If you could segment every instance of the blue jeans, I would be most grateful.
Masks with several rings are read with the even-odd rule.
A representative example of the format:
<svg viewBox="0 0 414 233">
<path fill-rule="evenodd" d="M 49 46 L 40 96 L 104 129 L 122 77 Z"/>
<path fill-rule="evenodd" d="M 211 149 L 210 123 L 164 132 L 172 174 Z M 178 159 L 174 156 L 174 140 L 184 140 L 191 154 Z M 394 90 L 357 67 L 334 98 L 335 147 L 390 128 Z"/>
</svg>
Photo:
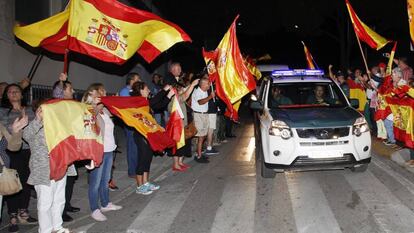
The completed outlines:
<svg viewBox="0 0 414 233">
<path fill-rule="evenodd" d="M 128 172 L 128 176 L 136 176 L 136 171 L 138 164 L 138 152 L 136 143 L 134 139 L 134 135 L 135 129 L 128 127 L 124 127 L 127 143 L 127 156 Z"/>
<path fill-rule="evenodd" d="M 98 167 L 89 172 L 89 188 L 88 193 L 90 208 L 92 212 L 99 208 L 99 199 L 102 207 L 106 207 L 109 202 L 109 183 L 113 161 L 113 152 L 104 152 L 102 164 Z"/>
<path fill-rule="evenodd" d="M 393 121 L 386 119 L 385 118 L 384 123 L 387 133 L 388 137 L 388 141 L 392 142 L 390 143 L 394 143 L 396 142 L 395 139 L 393 129 Z"/>
</svg>

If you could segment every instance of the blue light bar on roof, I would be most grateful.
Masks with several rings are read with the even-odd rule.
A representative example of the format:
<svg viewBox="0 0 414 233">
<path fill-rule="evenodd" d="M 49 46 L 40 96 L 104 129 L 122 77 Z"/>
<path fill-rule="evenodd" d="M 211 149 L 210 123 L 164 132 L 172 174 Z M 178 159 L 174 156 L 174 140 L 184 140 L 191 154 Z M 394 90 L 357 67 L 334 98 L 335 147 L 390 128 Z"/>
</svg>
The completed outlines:
<svg viewBox="0 0 414 233">
<path fill-rule="evenodd" d="M 293 70 L 275 70 L 272 72 L 272 76 L 276 77 L 281 76 L 320 76 L 324 75 L 324 71 L 323 70 L 319 70 L 301 69 L 297 69 Z"/>
</svg>

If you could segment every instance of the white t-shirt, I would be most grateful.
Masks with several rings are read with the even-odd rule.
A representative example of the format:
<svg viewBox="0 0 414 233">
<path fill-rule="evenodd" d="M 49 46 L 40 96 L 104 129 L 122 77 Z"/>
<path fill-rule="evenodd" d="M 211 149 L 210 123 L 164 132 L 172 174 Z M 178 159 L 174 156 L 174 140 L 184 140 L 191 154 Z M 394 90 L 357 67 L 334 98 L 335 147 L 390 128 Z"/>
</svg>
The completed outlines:
<svg viewBox="0 0 414 233">
<path fill-rule="evenodd" d="M 114 135 L 114 124 L 108 112 L 104 110 L 103 113 L 104 114 L 100 114 L 104 122 L 104 136 L 103 140 L 104 148 L 104 152 L 111 152 L 115 150 L 117 146 L 116 145 Z"/>
<path fill-rule="evenodd" d="M 199 104 L 198 101 L 199 100 L 203 99 L 208 97 L 208 92 L 206 91 L 201 90 L 200 88 L 196 88 L 193 92 L 192 95 L 192 99 L 191 106 L 193 110 L 193 111 L 200 112 L 204 113 L 208 111 L 208 102 L 202 105 Z"/>
</svg>

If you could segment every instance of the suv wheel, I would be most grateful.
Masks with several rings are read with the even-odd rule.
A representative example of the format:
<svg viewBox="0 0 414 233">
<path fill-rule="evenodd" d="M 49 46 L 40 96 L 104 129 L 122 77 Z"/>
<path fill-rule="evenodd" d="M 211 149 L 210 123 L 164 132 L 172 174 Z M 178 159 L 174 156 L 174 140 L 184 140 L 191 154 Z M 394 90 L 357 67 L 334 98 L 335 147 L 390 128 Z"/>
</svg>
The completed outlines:
<svg viewBox="0 0 414 233">
<path fill-rule="evenodd" d="M 274 170 L 267 168 L 264 161 L 263 155 L 262 152 L 260 157 L 261 159 L 260 163 L 261 165 L 261 176 L 264 178 L 274 178 L 276 174 L 276 172 Z"/>
<path fill-rule="evenodd" d="M 368 166 L 368 164 L 361 164 L 363 165 L 355 166 L 350 168 L 352 172 L 365 172 L 367 170 Z"/>
</svg>

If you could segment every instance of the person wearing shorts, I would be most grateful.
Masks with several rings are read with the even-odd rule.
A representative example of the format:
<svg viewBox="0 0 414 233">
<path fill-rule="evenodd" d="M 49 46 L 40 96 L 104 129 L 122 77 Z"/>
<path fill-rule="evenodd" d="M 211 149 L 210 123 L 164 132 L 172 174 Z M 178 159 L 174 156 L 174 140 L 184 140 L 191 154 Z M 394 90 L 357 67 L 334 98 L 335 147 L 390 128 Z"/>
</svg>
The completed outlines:
<svg viewBox="0 0 414 233">
<path fill-rule="evenodd" d="M 195 126 L 197 130 L 197 134 L 195 135 L 198 139 L 197 146 L 197 153 L 194 159 L 196 162 L 203 163 L 209 163 L 208 158 L 202 155 L 202 146 L 208 132 L 209 125 L 208 102 L 215 97 L 215 93 L 213 91 L 209 96 L 208 91 L 210 87 L 210 82 L 208 78 L 204 77 L 200 79 L 199 86 L 197 89 L 195 89 L 192 95 L 192 99 L 191 106 L 193 110 L 194 114 L 194 120 Z"/>
</svg>

